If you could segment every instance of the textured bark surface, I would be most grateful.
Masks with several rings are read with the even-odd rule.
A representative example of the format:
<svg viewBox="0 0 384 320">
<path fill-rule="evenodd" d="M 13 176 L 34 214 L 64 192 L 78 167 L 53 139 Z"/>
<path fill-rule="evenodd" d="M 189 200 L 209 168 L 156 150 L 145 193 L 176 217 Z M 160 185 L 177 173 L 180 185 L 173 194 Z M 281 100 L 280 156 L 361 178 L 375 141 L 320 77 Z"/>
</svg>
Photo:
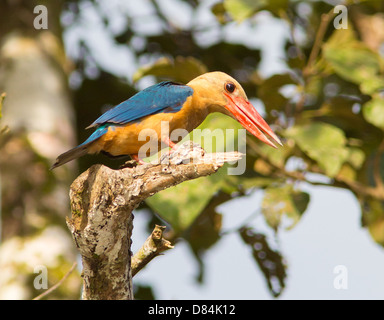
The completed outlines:
<svg viewBox="0 0 384 320">
<path fill-rule="evenodd" d="M 164 189 L 188 180 L 197 178 L 215 173 L 226 161 L 233 161 L 242 157 L 240 153 L 218 154 L 216 158 L 208 154 L 204 156 L 204 152 L 200 147 L 192 146 L 187 153 L 183 147 L 176 152 L 183 157 L 177 159 L 174 154 L 166 159 L 162 158 L 162 164 L 148 164 L 118 170 L 114 170 L 102 165 L 94 165 L 76 179 L 71 186 L 70 193 L 72 216 L 67 223 L 82 257 L 83 265 L 83 299 L 133 299 L 132 286 L 131 257 L 131 240 L 133 215 L 132 211 L 144 200 L 150 196 Z M 185 164 L 180 162 L 190 161 L 190 154 L 195 158 L 193 162 Z"/>
</svg>

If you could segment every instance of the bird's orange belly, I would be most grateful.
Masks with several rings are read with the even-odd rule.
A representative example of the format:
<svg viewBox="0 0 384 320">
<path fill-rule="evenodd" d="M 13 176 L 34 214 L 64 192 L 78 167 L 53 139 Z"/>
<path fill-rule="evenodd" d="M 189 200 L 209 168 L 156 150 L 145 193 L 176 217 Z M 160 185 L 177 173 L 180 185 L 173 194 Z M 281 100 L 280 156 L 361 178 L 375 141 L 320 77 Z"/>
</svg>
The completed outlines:
<svg viewBox="0 0 384 320">
<path fill-rule="evenodd" d="M 89 153 L 97 153 L 103 150 L 113 156 L 126 155 L 132 155 L 136 154 L 148 156 L 157 153 L 162 147 L 166 147 L 166 144 L 161 144 L 165 137 L 173 137 L 173 141 L 178 141 L 192 129 L 179 113 L 162 113 L 149 116 L 137 122 L 122 126 L 116 125 L 109 126 L 108 132 L 101 137 L 89 146 Z M 175 134 L 171 134 L 176 129 L 181 129 Z M 178 138 L 178 133 L 180 133 Z"/>
</svg>

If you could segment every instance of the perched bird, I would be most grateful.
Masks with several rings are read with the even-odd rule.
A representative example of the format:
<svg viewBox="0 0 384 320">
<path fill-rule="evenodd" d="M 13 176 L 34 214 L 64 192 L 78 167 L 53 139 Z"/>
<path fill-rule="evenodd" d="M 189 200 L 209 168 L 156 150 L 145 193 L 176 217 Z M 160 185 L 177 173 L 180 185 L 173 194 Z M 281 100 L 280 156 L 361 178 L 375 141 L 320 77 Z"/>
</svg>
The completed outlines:
<svg viewBox="0 0 384 320">
<path fill-rule="evenodd" d="M 162 133 L 161 126 L 161 121 L 167 121 L 169 125 L 169 132 L 180 128 L 189 132 L 201 124 L 209 113 L 218 112 L 223 113 L 237 120 L 248 131 L 266 144 L 276 148 L 275 144 L 271 140 L 282 145 L 279 139 L 249 101 L 241 85 L 233 78 L 222 72 L 209 72 L 197 77 L 185 85 L 167 81 L 146 88 L 103 114 L 87 128 L 97 128 L 85 142 L 59 156 L 51 169 L 55 168 L 84 155 L 102 152 L 111 156 L 129 155 L 137 161 L 141 161 L 138 155 L 140 149 L 147 141 L 139 138 L 140 132 L 146 128 L 153 133 L 155 142 L 160 147 L 162 141 L 172 148 L 176 145 L 170 138 Z"/>
</svg>

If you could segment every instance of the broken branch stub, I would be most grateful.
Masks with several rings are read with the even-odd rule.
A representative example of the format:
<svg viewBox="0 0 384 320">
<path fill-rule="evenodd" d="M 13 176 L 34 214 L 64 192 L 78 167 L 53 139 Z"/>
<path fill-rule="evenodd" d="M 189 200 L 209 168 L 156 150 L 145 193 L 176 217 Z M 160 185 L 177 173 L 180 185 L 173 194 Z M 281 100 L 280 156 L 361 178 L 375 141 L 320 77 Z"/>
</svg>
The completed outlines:
<svg viewBox="0 0 384 320">
<path fill-rule="evenodd" d="M 166 227 L 164 226 L 155 225 L 155 227 L 151 234 L 146 240 L 142 246 L 138 251 L 132 258 L 132 262 L 131 266 L 132 272 L 132 278 L 153 259 L 160 254 L 165 251 L 174 248 L 171 244 L 171 242 L 163 238 L 163 232 Z"/>
</svg>

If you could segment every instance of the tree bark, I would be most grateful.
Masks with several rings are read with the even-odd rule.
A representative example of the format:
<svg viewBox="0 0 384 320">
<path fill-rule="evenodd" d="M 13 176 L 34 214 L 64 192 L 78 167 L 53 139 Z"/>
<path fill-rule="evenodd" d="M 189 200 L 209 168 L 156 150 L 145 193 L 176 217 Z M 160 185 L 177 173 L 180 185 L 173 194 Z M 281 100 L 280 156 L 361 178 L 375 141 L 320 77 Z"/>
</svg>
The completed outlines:
<svg viewBox="0 0 384 320">
<path fill-rule="evenodd" d="M 186 181 L 215 173 L 225 162 L 237 160 L 242 157 L 240 153 L 209 154 L 205 155 L 202 149 L 193 145 L 187 154 L 184 147 L 180 147 L 177 152 L 182 158 L 173 155 L 162 159 L 162 163 L 141 165 L 133 168 L 114 170 L 102 165 L 94 165 L 76 179 L 71 186 L 70 193 L 72 217 L 66 221 L 82 257 L 83 267 L 83 299 L 113 299 L 128 300 L 133 299 L 132 287 L 131 254 L 130 250 L 133 218 L 132 212 L 145 199 L 164 189 Z M 189 162 L 191 154 L 195 161 Z"/>
</svg>

